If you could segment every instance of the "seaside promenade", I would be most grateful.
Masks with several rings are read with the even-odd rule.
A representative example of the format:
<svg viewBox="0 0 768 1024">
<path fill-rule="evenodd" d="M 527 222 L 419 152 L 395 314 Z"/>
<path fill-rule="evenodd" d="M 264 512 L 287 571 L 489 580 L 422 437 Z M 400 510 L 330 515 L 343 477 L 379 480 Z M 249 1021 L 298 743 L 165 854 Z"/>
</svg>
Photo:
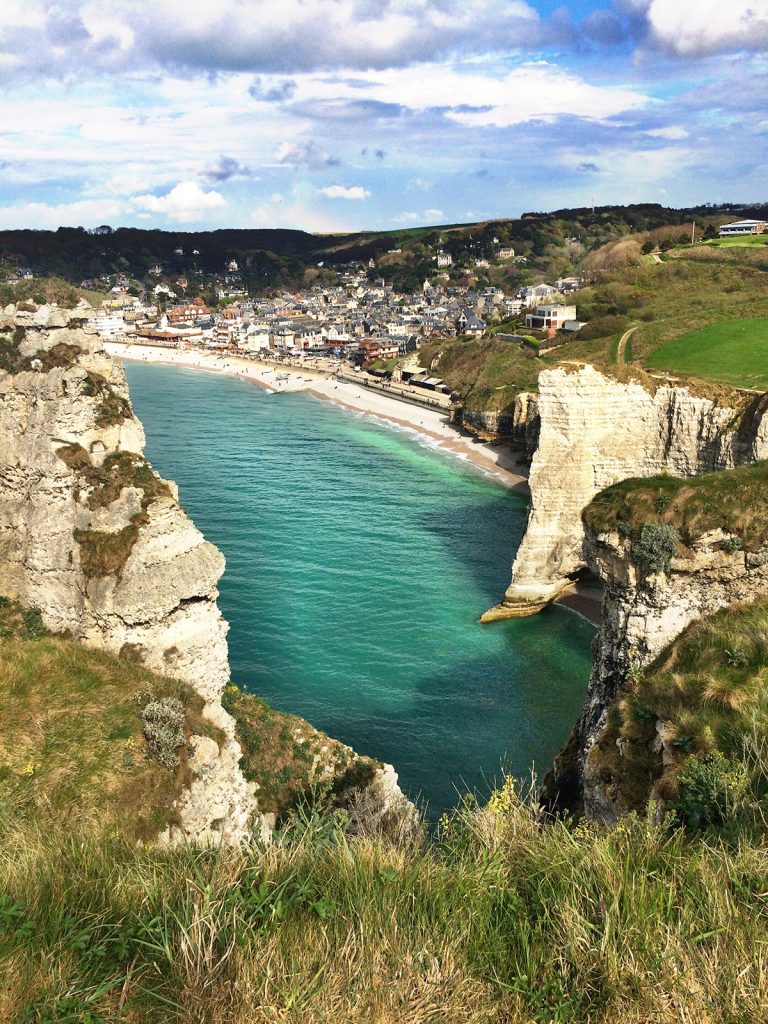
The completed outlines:
<svg viewBox="0 0 768 1024">
<path fill-rule="evenodd" d="M 416 433 L 437 447 L 473 462 L 508 487 L 526 495 L 528 491 L 527 478 L 528 468 L 516 453 L 507 447 L 484 442 L 452 425 L 449 418 L 451 403 L 448 396 L 435 395 L 435 405 L 427 403 L 434 396 L 428 392 L 426 401 L 417 395 L 415 402 L 405 390 L 377 386 L 347 372 L 337 377 L 337 369 L 269 363 L 257 359 L 205 352 L 197 349 L 182 349 L 107 341 L 103 347 L 113 357 L 141 362 L 169 364 L 211 373 L 224 374 L 248 381 L 273 394 L 303 392 L 334 403 L 356 413 L 372 416 Z"/>
</svg>

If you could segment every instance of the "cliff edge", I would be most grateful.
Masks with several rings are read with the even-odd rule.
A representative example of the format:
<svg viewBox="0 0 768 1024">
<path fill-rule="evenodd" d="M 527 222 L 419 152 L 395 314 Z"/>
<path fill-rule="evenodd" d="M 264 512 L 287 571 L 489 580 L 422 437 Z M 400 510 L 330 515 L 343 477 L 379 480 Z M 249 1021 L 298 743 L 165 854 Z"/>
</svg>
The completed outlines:
<svg viewBox="0 0 768 1024">
<path fill-rule="evenodd" d="M 768 636 L 768 521 L 763 517 L 768 490 L 768 463 L 764 462 L 685 480 L 664 477 L 648 480 L 628 480 L 598 494 L 585 511 L 583 558 L 604 583 L 603 618 L 593 646 L 593 668 L 584 707 L 571 739 L 544 783 L 543 800 L 552 809 L 572 809 L 604 822 L 612 822 L 625 812 L 642 808 L 652 799 L 662 805 L 674 795 L 681 766 L 690 755 L 704 756 L 736 746 L 747 733 L 756 707 L 765 705 L 764 639 Z"/>
</svg>

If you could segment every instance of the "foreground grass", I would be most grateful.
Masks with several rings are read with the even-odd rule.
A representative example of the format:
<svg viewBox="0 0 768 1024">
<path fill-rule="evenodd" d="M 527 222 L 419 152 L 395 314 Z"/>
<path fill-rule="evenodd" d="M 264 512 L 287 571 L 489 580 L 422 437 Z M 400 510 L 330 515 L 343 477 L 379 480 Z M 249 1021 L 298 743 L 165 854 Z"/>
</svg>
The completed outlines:
<svg viewBox="0 0 768 1024">
<path fill-rule="evenodd" d="M 768 318 L 747 318 L 713 324 L 688 333 L 663 345 L 648 357 L 647 365 L 651 368 L 682 372 L 728 383 L 738 386 L 764 390 L 768 389 Z"/>
<path fill-rule="evenodd" d="M 306 817 L 265 850 L 158 852 L 131 848 L 117 839 L 99 843 L 87 834 L 48 833 L 6 814 L 0 821 L 4 854 L 0 874 L 0 1020 L 22 1024 L 179 1021 L 230 1024 L 273 1022 L 377 1022 L 381 1024 L 581 1022 L 709 1022 L 751 1024 L 768 1019 L 768 852 L 764 843 L 696 839 L 634 816 L 612 831 L 560 821 L 543 828 L 534 809 L 507 786 L 485 811 L 462 810 L 443 826 L 440 840 L 429 846 L 397 849 L 380 840 L 347 838 L 337 820 Z"/>
</svg>

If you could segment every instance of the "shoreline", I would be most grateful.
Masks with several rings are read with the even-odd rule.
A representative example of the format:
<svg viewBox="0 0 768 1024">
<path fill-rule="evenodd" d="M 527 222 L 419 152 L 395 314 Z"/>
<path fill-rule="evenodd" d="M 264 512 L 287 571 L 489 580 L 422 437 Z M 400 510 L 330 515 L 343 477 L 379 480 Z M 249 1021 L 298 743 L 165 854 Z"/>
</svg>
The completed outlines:
<svg viewBox="0 0 768 1024">
<path fill-rule="evenodd" d="M 144 345 L 105 341 L 104 350 L 114 358 L 171 365 L 230 376 L 250 382 L 273 394 L 289 392 L 303 392 L 320 400 L 329 401 L 349 411 L 363 414 L 410 431 L 435 443 L 434 447 L 450 452 L 473 463 L 508 488 L 526 496 L 530 494 L 527 479 L 528 469 L 509 448 L 478 440 L 473 435 L 457 430 L 442 412 L 413 405 L 345 381 L 337 381 L 330 373 L 313 368 L 286 367 L 228 355 L 224 357 L 197 350 L 183 350 Z M 275 378 L 278 373 L 289 375 L 280 382 Z"/>
</svg>

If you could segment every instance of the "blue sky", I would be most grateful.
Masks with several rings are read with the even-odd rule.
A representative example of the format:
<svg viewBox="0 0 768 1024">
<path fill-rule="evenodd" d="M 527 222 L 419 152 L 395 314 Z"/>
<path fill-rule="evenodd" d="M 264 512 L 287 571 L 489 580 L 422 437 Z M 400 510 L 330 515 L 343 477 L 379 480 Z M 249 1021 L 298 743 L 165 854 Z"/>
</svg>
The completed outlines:
<svg viewBox="0 0 768 1024">
<path fill-rule="evenodd" d="M 0 228 L 123 225 L 188 228 L 281 226 L 327 231 L 467 221 L 577 205 L 653 201 L 677 206 L 701 202 L 766 200 L 768 156 L 768 0 L 396 0 L 128 0 L 3 0 L 0 4 Z"/>
</svg>

